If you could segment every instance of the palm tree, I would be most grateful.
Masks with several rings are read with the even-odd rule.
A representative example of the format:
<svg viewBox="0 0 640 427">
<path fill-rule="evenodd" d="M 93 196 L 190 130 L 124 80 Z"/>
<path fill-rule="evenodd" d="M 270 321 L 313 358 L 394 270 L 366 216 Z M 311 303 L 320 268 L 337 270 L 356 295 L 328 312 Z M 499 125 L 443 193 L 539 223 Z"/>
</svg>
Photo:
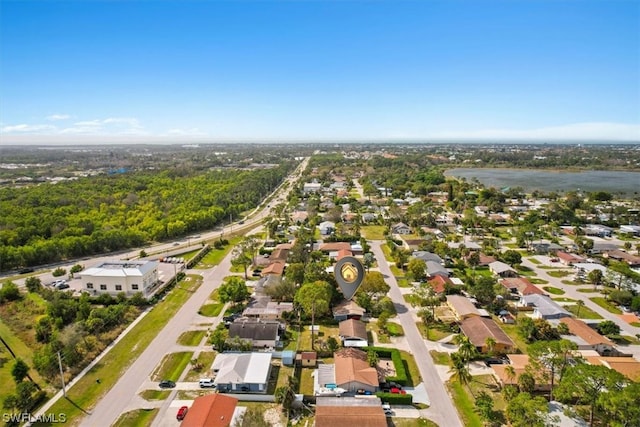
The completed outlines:
<svg viewBox="0 0 640 427">
<path fill-rule="evenodd" d="M 577 306 L 576 313 L 576 318 L 579 318 L 580 309 L 585 306 L 585 304 L 583 300 L 578 300 L 576 303 L 576 308 Z"/>
<path fill-rule="evenodd" d="M 517 374 L 513 366 L 509 364 L 509 365 L 506 366 L 504 371 L 507 378 L 509 382 L 509 384 L 513 384 Z"/>
<path fill-rule="evenodd" d="M 468 387 L 468 385 L 472 379 L 471 375 L 465 360 L 458 352 L 456 352 L 451 354 L 452 366 L 449 372 L 452 373 L 452 380 L 460 382 L 463 385 Z"/>
<path fill-rule="evenodd" d="M 494 354 L 496 344 L 496 340 L 492 337 L 487 337 L 485 341 L 485 345 L 487 350 L 487 353 L 491 356 L 495 355 Z"/>
<path fill-rule="evenodd" d="M 468 366 L 470 360 L 474 358 L 477 354 L 477 350 L 475 346 L 470 342 L 469 338 L 461 334 L 459 334 L 454 338 L 459 345 L 458 352 Z"/>
</svg>

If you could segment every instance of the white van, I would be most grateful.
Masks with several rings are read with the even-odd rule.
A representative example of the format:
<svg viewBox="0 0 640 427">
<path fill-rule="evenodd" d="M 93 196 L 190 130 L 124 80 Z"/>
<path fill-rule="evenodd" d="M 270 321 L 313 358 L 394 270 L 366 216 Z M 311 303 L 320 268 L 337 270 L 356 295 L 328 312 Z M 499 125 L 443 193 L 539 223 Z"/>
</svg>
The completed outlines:
<svg viewBox="0 0 640 427">
<path fill-rule="evenodd" d="M 215 385 L 212 379 L 206 378 L 199 380 L 199 384 L 200 388 L 211 388 L 215 387 Z"/>
<path fill-rule="evenodd" d="M 390 416 L 394 413 L 393 412 L 390 405 L 388 404 L 382 404 L 382 408 L 386 416 Z"/>
</svg>

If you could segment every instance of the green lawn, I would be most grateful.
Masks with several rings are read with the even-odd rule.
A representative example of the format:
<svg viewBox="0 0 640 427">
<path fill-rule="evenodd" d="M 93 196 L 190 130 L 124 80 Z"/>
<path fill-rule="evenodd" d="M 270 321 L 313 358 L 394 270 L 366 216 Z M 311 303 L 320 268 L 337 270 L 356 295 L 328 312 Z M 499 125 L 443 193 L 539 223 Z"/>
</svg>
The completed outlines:
<svg viewBox="0 0 640 427">
<path fill-rule="evenodd" d="M 404 336 L 404 331 L 401 325 L 393 322 L 388 322 L 387 325 L 387 330 L 390 336 L 396 336 L 394 337 L 400 336 Z"/>
<path fill-rule="evenodd" d="M 614 314 L 622 314 L 622 311 L 618 308 L 609 302 L 603 297 L 593 297 L 589 299 L 594 302 L 601 307 Z"/>
<path fill-rule="evenodd" d="M 139 394 L 144 399 L 149 401 L 158 400 L 164 400 L 169 397 L 169 396 L 171 392 L 168 390 L 145 390 Z"/>
<path fill-rule="evenodd" d="M 389 335 L 385 333 L 381 333 L 376 323 L 372 322 L 368 324 L 368 326 L 369 331 L 374 331 L 377 337 L 377 342 L 382 344 L 386 344 L 390 343 L 390 339 Z"/>
<path fill-rule="evenodd" d="M 320 330 L 314 333 L 314 337 L 315 341 L 322 340 L 326 341 L 331 335 L 339 341 L 339 330 L 337 325 L 333 326 L 319 324 Z M 312 351 L 311 340 L 311 334 L 310 325 L 304 325 L 303 330 L 301 334 L 300 339 L 299 351 Z"/>
<path fill-rule="evenodd" d="M 182 373 L 190 361 L 193 357 L 193 352 L 179 352 L 177 353 L 170 353 L 164 357 L 160 364 L 152 374 L 150 379 L 157 381 L 165 379 L 176 381 Z"/>
<path fill-rule="evenodd" d="M 527 257 L 527 260 L 534 264 L 538 265 L 542 263 L 537 259 L 533 257 L 529 257 L 528 259 Z"/>
<path fill-rule="evenodd" d="M 363 237 L 369 240 L 385 240 L 384 232 L 387 227 L 380 225 L 367 225 L 365 226 L 361 226 L 360 230 Z"/>
<path fill-rule="evenodd" d="M 185 381 L 197 381 L 199 378 L 208 377 L 210 376 L 210 369 L 217 353 L 218 352 L 212 351 L 201 351 L 197 359 L 198 364 L 201 366 L 201 369 L 196 369 L 196 367 L 192 365 L 186 377 L 185 376 Z"/>
<path fill-rule="evenodd" d="M 584 293 L 596 293 L 601 292 L 597 289 L 589 288 L 581 288 L 576 290 L 579 292 Z"/>
<path fill-rule="evenodd" d="M 192 346 L 198 346 L 201 342 L 206 333 L 206 330 L 198 330 L 194 331 L 187 331 L 180 335 L 177 341 L 179 345 Z"/>
<path fill-rule="evenodd" d="M 603 319 L 603 317 L 597 313 L 585 306 L 580 307 L 578 314 L 578 305 L 569 305 L 564 307 L 565 309 L 579 318 L 584 319 Z"/>
<path fill-rule="evenodd" d="M 507 324 L 503 324 L 500 320 L 494 317 L 494 321 L 499 324 L 501 328 L 514 342 L 518 348 L 522 353 L 526 353 L 527 348 L 528 346 L 525 340 L 521 336 L 518 331 L 517 322 L 511 325 Z"/>
<path fill-rule="evenodd" d="M 299 368 L 299 393 L 307 395 L 313 395 L 314 378 L 312 376 L 314 369 L 312 368 Z"/>
<path fill-rule="evenodd" d="M 544 286 L 543 289 L 549 293 L 552 294 L 557 295 L 561 295 L 565 294 L 565 291 L 559 288 L 558 288 L 551 286 Z"/>
<path fill-rule="evenodd" d="M 432 421 L 428 419 L 420 417 L 421 418 L 398 418 L 394 417 L 390 425 L 397 427 L 438 427 L 438 425 Z"/>
<path fill-rule="evenodd" d="M 427 332 L 427 327 L 421 322 L 416 322 L 416 326 L 417 326 L 423 338 L 428 339 L 432 341 L 438 341 L 454 333 L 450 331 L 443 325 L 443 327 L 435 326 L 431 326 Z"/>
<path fill-rule="evenodd" d="M 449 353 L 443 352 L 439 352 L 435 350 L 432 350 L 429 352 L 432 357 L 435 364 L 438 364 L 448 366 L 450 365 L 450 361 L 451 359 Z"/>
<path fill-rule="evenodd" d="M 67 392 L 68 399 L 59 399 L 50 409 L 51 413 L 66 413 L 69 424 L 75 424 L 84 413 L 79 408 L 90 410 L 95 405 L 99 398 L 119 380 L 122 374 L 130 365 L 147 347 L 169 320 L 182 306 L 186 300 L 190 298 L 200 285 L 200 281 L 192 280 L 188 282 L 183 281 L 175 288 L 144 317 L 128 334 L 111 349 L 107 358 L 108 364 L 102 361 L 97 364 Z M 97 379 L 102 380 L 97 383 Z"/>
<path fill-rule="evenodd" d="M 155 418 L 159 411 L 159 408 L 155 408 L 153 409 L 140 409 L 132 411 L 122 414 L 113 426 L 116 427 L 125 427 L 134 426 L 141 427 L 150 426 Z"/>
<path fill-rule="evenodd" d="M 202 305 L 198 312 L 200 314 L 207 317 L 215 317 L 219 315 L 223 308 L 225 304 L 223 303 L 213 303 L 209 304 Z"/>
<path fill-rule="evenodd" d="M 576 302 L 577 300 L 571 298 L 565 297 L 556 297 L 551 299 L 555 300 L 553 301 L 562 302 Z"/>
<path fill-rule="evenodd" d="M 550 283 L 546 280 L 537 278 L 529 278 L 528 280 L 532 283 L 537 285 L 544 284 L 542 285 Z"/>
<path fill-rule="evenodd" d="M 456 381 L 452 382 L 450 381 L 446 383 L 446 385 L 465 427 L 483 427 L 484 425 L 480 417 L 475 411 L 475 407 L 474 400 L 469 395 L 465 387 Z"/>
<path fill-rule="evenodd" d="M 552 277 L 557 278 L 561 278 L 566 277 L 572 274 L 572 272 L 570 271 L 562 270 L 554 271 L 548 271 L 547 274 Z"/>
<path fill-rule="evenodd" d="M 230 243 L 225 248 L 219 249 L 212 248 L 202 259 L 194 268 L 207 269 L 219 264 L 222 260 L 233 248 L 243 237 L 238 236 L 230 239 Z"/>
<path fill-rule="evenodd" d="M 381 248 L 384 254 L 386 260 L 391 262 L 392 260 L 391 251 L 387 243 L 381 245 Z M 378 262 L 381 262 L 385 260 L 383 260 L 378 260 Z"/>
<path fill-rule="evenodd" d="M 408 380 L 408 386 L 415 386 L 419 384 L 422 380 L 421 376 L 413 355 L 410 353 L 400 349 L 400 353 L 407 372 Z"/>
</svg>

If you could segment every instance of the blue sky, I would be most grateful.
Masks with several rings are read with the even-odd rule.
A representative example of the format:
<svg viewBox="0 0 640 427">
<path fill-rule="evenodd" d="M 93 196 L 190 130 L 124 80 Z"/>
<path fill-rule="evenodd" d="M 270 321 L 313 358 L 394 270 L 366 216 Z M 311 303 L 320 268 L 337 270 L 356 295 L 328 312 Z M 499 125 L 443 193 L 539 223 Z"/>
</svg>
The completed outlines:
<svg viewBox="0 0 640 427">
<path fill-rule="evenodd" d="M 640 140 L 640 1 L 597 0 L 391 1 L 83 1 L 0 1 L 0 142 L 103 140 L 123 141 L 204 139 L 422 139 L 495 138 Z"/>
</svg>

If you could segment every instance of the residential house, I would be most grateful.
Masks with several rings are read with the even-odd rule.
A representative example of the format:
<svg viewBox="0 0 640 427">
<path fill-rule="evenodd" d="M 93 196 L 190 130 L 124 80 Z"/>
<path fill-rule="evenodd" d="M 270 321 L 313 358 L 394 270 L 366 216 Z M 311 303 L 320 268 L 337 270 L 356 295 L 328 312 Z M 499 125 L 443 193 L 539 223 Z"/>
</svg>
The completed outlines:
<svg viewBox="0 0 640 427">
<path fill-rule="evenodd" d="M 519 304 L 522 307 L 533 307 L 533 312 L 532 317 L 546 319 L 546 320 L 553 319 L 560 319 L 564 317 L 571 317 L 570 313 L 546 295 L 531 294 L 521 297 Z"/>
<path fill-rule="evenodd" d="M 612 251 L 618 249 L 618 247 L 616 244 L 607 242 L 596 242 L 598 241 L 594 242 L 593 247 L 589 252 L 592 254 L 600 254 L 606 252 Z"/>
<path fill-rule="evenodd" d="M 329 427 L 346 426 L 369 427 L 387 427 L 387 419 L 382 407 L 382 403 L 379 398 L 371 397 L 366 399 L 354 397 L 319 397 L 316 399 L 315 416 L 315 427 Z"/>
<path fill-rule="evenodd" d="M 612 259 L 618 261 L 627 263 L 631 268 L 640 266 L 640 256 L 636 256 L 626 252 L 619 250 L 614 250 L 605 253 L 602 255 L 606 258 Z"/>
<path fill-rule="evenodd" d="M 500 353 L 508 353 L 513 351 L 517 348 L 514 343 L 493 319 L 476 316 L 465 318 L 460 324 L 460 329 L 469 339 L 471 343 L 475 346 L 480 353 L 486 353 L 490 350 L 487 345 L 487 339 L 492 338 L 495 343 L 492 351 Z"/>
<path fill-rule="evenodd" d="M 517 277 L 517 271 L 507 264 L 500 261 L 496 261 L 489 264 L 489 268 L 492 273 L 500 277 Z"/>
<path fill-rule="evenodd" d="M 603 365 L 620 373 L 629 379 L 636 382 L 640 382 L 640 362 L 632 357 L 614 357 L 592 356 L 585 357 L 587 362 L 593 365 Z"/>
<path fill-rule="evenodd" d="M 620 232 L 623 233 L 630 234 L 634 236 L 640 236 L 640 226 L 636 225 L 621 225 L 620 228 Z"/>
<path fill-rule="evenodd" d="M 373 392 L 377 391 L 379 384 L 378 372 L 376 368 L 369 365 L 367 354 L 365 351 L 351 347 L 347 347 L 334 352 L 335 374 L 336 382 L 337 386 L 351 392 L 355 392 L 358 390 L 363 390 Z"/>
<path fill-rule="evenodd" d="M 607 226 L 599 224 L 593 224 L 587 225 L 584 229 L 584 234 L 588 236 L 611 237 L 613 233 L 613 229 Z"/>
<path fill-rule="evenodd" d="M 339 334 L 343 347 L 366 347 L 368 344 L 368 337 L 366 329 L 366 324 L 360 320 L 352 319 L 348 319 L 340 322 L 339 325 Z"/>
<path fill-rule="evenodd" d="M 263 277 L 270 275 L 282 276 L 284 272 L 285 267 L 285 263 L 281 262 L 272 262 L 264 268 L 263 269 L 259 274 Z"/>
<path fill-rule="evenodd" d="M 236 353 L 228 352 L 230 353 L 221 353 L 217 355 L 212 365 L 212 371 L 214 378 L 214 383 L 219 392 L 243 392 L 266 393 L 271 370 L 272 353 L 268 352 Z"/>
<path fill-rule="evenodd" d="M 393 234 L 397 234 L 404 235 L 411 234 L 412 232 L 411 228 L 407 225 L 401 222 L 394 224 L 391 228 L 391 230 Z"/>
<path fill-rule="evenodd" d="M 333 316 L 335 320 L 342 321 L 348 319 L 355 319 L 360 320 L 364 314 L 365 310 L 352 300 L 343 300 L 333 308 Z"/>
<path fill-rule="evenodd" d="M 303 193 L 306 194 L 314 193 L 318 193 L 320 192 L 322 188 L 322 184 L 315 182 L 311 182 L 313 183 L 305 183 L 303 186 Z"/>
<path fill-rule="evenodd" d="M 308 219 L 308 212 L 306 211 L 296 211 L 290 214 L 290 216 L 293 223 L 300 224 L 304 222 Z"/>
<path fill-rule="evenodd" d="M 433 261 L 427 261 L 426 264 L 427 273 L 429 277 L 441 276 L 445 277 L 449 277 L 450 273 L 449 272 L 443 265 Z"/>
<path fill-rule="evenodd" d="M 351 250 L 351 246 L 349 242 L 326 242 L 328 243 L 323 243 L 319 245 L 318 250 L 324 253 L 329 254 L 335 253 L 337 255 L 338 251 L 343 250 Z"/>
<path fill-rule="evenodd" d="M 236 420 L 239 419 L 239 412 L 236 410 L 238 399 L 218 393 L 214 393 L 196 397 L 181 423 L 180 427 L 200 427 L 204 426 L 211 427 L 227 427 L 236 425 Z"/>
<path fill-rule="evenodd" d="M 375 214 L 371 213 L 364 213 L 361 215 L 361 219 L 363 223 L 370 223 L 376 221 L 377 218 Z"/>
<path fill-rule="evenodd" d="M 584 262 L 584 258 L 581 257 L 577 255 L 568 253 L 563 251 L 557 251 L 556 256 L 560 261 L 562 263 L 565 265 L 570 266 L 576 263 L 580 263 Z"/>
<path fill-rule="evenodd" d="M 447 305 L 451 308 L 457 320 L 461 321 L 470 317 L 481 317 L 481 313 L 475 306 L 467 297 L 460 295 L 447 295 L 446 299 L 447 301 Z"/>
<path fill-rule="evenodd" d="M 266 297 L 266 302 L 264 298 L 258 298 L 253 300 L 242 313 L 243 317 L 265 321 L 276 321 L 282 319 L 284 313 L 293 312 L 293 303 L 289 302 L 284 302 L 270 301 L 270 297 Z"/>
<path fill-rule="evenodd" d="M 305 367 L 311 367 L 316 368 L 318 360 L 317 356 L 317 352 L 311 351 L 306 351 L 302 352 L 296 354 L 296 362 L 298 366 Z"/>
<path fill-rule="evenodd" d="M 426 251 L 415 251 L 412 253 L 412 257 L 420 259 L 426 262 L 430 262 L 428 261 L 434 262 L 438 264 L 444 264 L 444 262 L 442 258 L 436 254 Z"/>
<path fill-rule="evenodd" d="M 526 372 L 528 372 L 527 367 L 529 364 L 529 356 L 525 354 L 507 354 L 506 356 L 509 360 L 509 364 L 495 364 L 491 365 L 494 375 L 501 387 L 508 385 L 513 385 L 517 386 L 520 376 Z M 541 372 L 534 372 L 535 381 L 534 390 L 539 391 L 546 391 L 550 390 L 551 386 L 548 376 Z M 508 372 L 507 367 L 513 368 L 515 376 L 511 377 Z"/>
<path fill-rule="evenodd" d="M 150 296 L 160 283 L 158 279 L 158 271 L 159 263 L 156 261 L 122 261 L 114 260 L 101 263 L 96 266 L 82 271 L 80 278 L 82 290 L 92 295 L 105 294 L 118 295 L 116 294 L 124 293 L 129 296 L 140 292 L 145 297 Z"/>
<path fill-rule="evenodd" d="M 280 323 L 276 321 L 262 321 L 251 319 L 238 319 L 229 325 L 229 339 L 239 338 L 241 340 L 251 342 L 253 347 L 259 349 L 274 349 L 280 345 L 279 334 L 280 336 Z"/>
<path fill-rule="evenodd" d="M 528 280 L 528 279 L 520 277 L 514 278 L 505 278 L 500 281 L 500 284 L 508 290 L 509 290 L 512 295 L 518 299 L 523 296 L 527 295 L 536 294 L 542 295 L 545 293 L 543 291 Z"/>
<path fill-rule="evenodd" d="M 560 245 L 550 242 L 538 241 L 540 242 L 533 242 L 530 246 L 531 250 L 537 254 L 553 254 L 564 248 Z"/>
<path fill-rule="evenodd" d="M 324 221 L 320 223 L 318 227 L 320 231 L 321 235 L 326 236 L 331 235 L 336 229 L 336 225 L 334 222 L 330 221 Z"/>
<path fill-rule="evenodd" d="M 445 293 L 448 286 L 453 286 L 453 282 L 447 277 L 440 275 L 436 275 L 428 280 L 428 283 L 432 288 L 435 293 L 441 295 Z"/>
<path fill-rule="evenodd" d="M 569 331 L 572 335 L 563 337 L 576 343 L 579 350 L 595 350 L 599 354 L 605 356 L 611 355 L 615 350 L 614 343 L 606 337 L 601 335 L 594 329 L 581 320 L 570 317 L 565 317 L 559 320 L 568 326 Z"/>
</svg>

